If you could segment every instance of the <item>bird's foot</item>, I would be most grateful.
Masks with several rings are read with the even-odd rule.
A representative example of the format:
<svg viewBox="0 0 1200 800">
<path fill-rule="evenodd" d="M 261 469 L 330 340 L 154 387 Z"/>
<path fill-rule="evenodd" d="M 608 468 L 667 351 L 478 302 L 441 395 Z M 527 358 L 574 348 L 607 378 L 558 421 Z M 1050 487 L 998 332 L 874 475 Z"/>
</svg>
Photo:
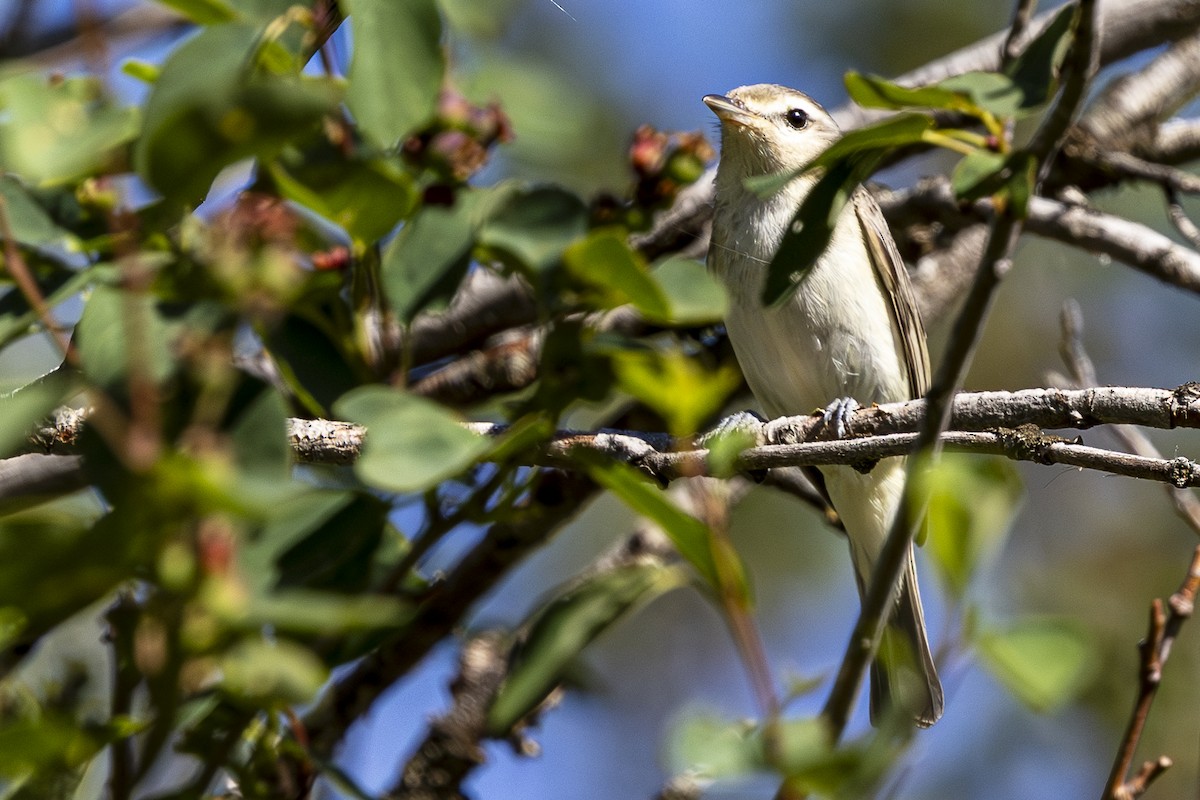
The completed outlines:
<svg viewBox="0 0 1200 800">
<path fill-rule="evenodd" d="M 763 427 L 767 420 L 755 412 L 747 409 L 730 415 L 721 420 L 717 425 L 702 436 L 699 442 L 701 446 L 707 446 L 714 439 L 723 438 L 734 434 L 747 436 L 753 444 L 758 445 L 764 442 Z"/>
<path fill-rule="evenodd" d="M 767 442 L 764 430 L 767 421 L 755 412 L 747 410 L 735 413 L 721 420 L 719 424 L 702 436 L 699 443 L 702 447 L 711 448 L 719 441 L 727 439 L 742 440 L 737 447 L 738 451 L 747 446 L 761 446 Z M 739 471 L 755 483 L 761 483 L 766 479 L 767 469 L 744 469 Z"/>
<path fill-rule="evenodd" d="M 849 397 L 844 397 L 832 401 L 825 409 L 822 416 L 822 425 L 828 429 L 832 429 L 836 438 L 841 439 L 845 438 L 849 429 L 849 420 L 853 413 L 861 407 L 856 399 Z"/>
</svg>

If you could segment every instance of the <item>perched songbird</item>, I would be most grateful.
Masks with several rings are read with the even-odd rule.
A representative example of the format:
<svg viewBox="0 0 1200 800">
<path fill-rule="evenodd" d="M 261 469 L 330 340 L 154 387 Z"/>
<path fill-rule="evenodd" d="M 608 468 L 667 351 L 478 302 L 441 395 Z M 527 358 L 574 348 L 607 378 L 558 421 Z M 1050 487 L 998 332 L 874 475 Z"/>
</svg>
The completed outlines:
<svg viewBox="0 0 1200 800">
<path fill-rule="evenodd" d="M 725 326 L 748 384 L 768 417 L 807 414 L 825 407 L 827 421 L 842 432 L 845 415 L 859 404 L 892 402 L 921 397 L 928 388 L 930 371 L 924 331 L 904 266 L 878 205 L 860 186 L 839 215 L 828 247 L 782 303 L 765 308 L 761 299 L 768 268 L 797 210 L 820 176 L 807 172 L 767 198 L 745 188 L 746 178 L 795 170 L 808 164 L 841 136 L 837 123 L 818 103 L 799 91 L 765 83 L 739 88 L 726 95 L 707 95 L 703 100 L 720 120 L 722 149 L 716 177 L 715 215 L 707 264 L 725 285 L 730 302 Z M 881 653 L 908 651 L 878 659 L 871 669 L 871 718 L 891 703 L 908 710 L 922 727 L 931 725 L 943 714 L 943 693 L 928 645 L 912 548 Z M 902 459 L 883 459 L 866 475 L 849 466 L 820 467 L 820 480 L 846 531 L 861 598 L 898 508 L 906 476 Z"/>
</svg>

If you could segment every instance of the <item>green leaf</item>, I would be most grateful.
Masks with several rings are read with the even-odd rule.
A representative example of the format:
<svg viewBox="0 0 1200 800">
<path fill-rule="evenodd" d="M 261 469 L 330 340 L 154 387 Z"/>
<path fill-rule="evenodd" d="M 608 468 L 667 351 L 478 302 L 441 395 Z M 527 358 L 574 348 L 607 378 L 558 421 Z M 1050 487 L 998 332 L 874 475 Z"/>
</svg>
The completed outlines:
<svg viewBox="0 0 1200 800">
<path fill-rule="evenodd" d="M 362 384 L 367 376 L 353 342 L 333 322 L 344 309 L 336 304 L 341 299 L 315 296 L 303 308 L 298 308 L 264 333 L 264 344 L 279 366 L 281 375 L 289 390 L 315 415 L 328 415 L 331 404 L 346 392 Z M 329 274 L 336 280 L 339 276 Z"/>
<path fill-rule="evenodd" d="M 1039 106 L 1048 100 L 1057 82 L 1059 70 L 1072 40 L 1074 28 L 1080 12 L 1077 4 L 1066 4 L 1059 9 L 1054 18 L 1023 50 L 1004 71 L 1020 89 L 1023 95 L 1022 108 L 1029 109 Z"/>
<path fill-rule="evenodd" d="M 676 726 L 670 735 L 668 760 L 672 774 L 696 774 L 707 779 L 726 778 L 746 775 L 764 768 L 761 742 L 754 727 L 749 722 L 731 722 L 711 714 L 704 713 L 689 716 Z"/>
<path fill-rule="evenodd" d="M 682 570 L 657 563 L 642 563 L 602 571 L 586 577 L 559 594 L 526 625 L 528 632 L 516 653 L 511 668 L 488 713 L 487 730 L 491 736 L 502 736 L 546 698 L 560 681 L 569 666 L 587 645 L 639 606 L 672 589 L 685 584 L 687 579 Z"/>
<path fill-rule="evenodd" d="M 147 183 L 169 198 L 192 204 L 204 195 L 221 169 L 242 158 L 271 155 L 286 142 L 316 132 L 323 115 L 335 112 L 342 91 L 332 79 L 285 75 L 275 75 L 253 69 L 261 41 L 261 29 L 241 22 L 208 27 L 174 51 L 163 66 L 146 107 L 143 133 L 135 148 L 134 159 L 138 172 Z"/>
<path fill-rule="evenodd" d="M 244 615 L 239 621 L 252 631 L 268 624 L 275 630 L 292 635 L 332 635 L 381 629 L 398 629 L 412 619 L 413 608 L 395 597 L 375 594 L 346 595 L 337 593 L 302 590 L 287 590 L 252 599 L 244 610 Z"/>
<path fill-rule="evenodd" d="M 348 393 L 334 405 L 337 416 L 365 426 L 368 430 L 363 452 L 355 466 L 355 472 L 365 483 L 380 489 L 399 492 L 421 491 L 462 472 L 476 462 L 489 449 L 490 441 L 463 428 L 456 417 L 436 403 L 381 386 L 366 386 Z"/>
<path fill-rule="evenodd" d="M 1006 74 L 976 71 L 954 76 L 940 82 L 939 87 L 964 94 L 979 108 L 985 110 L 998 117 L 1013 117 L 1024 108 L 1024 96 L 1022 90 Z"/>
<path fill-rule="evenodd" d="M 264 538 L 276 543 L 291 542 L 275 559 L 279 576 L 278 587 L 313 589 L 350 593 L 365 591 L 370 583 L 373 558 L 383 541 L 390 505 L 369 494 L 354 494 L 347 501 L 338 494 L 328 498 L 319 496 L 300 501 L 281 519 L 273 520 L 264 533 Z M 331 514 L 329 504 L 335 499 L 339 501 Z"/>
<path fill-rule="evenodd" d="M 743 451 L 757 444 L 755 436 L 748 431 L 735 428 L 727 431 L 722 431 L 708 438 L 705 442 L 708 452 L 708 465 L 713 477 L 722 478 L 732 477 L 736 472 L 736 464 L 738 459 Z"/>
<path fill-rule="evenodd" d="M 3 199 L 8 223 L 12 231 L 14 241 L 22 245 L 33 248 L 59 246 L 64 246 L 76 251 L 81 247 L 74 234 L 55 223 L 42 207 L 29 193 L 19 180 L 10 175 L 1 175 L 0 180 L 0 195 Z"/>
<path fill-rule="evenodd" d="M 962 455 L 945 454 L 929 469 L 916 471 L 918 496 L 927 498 L 928 541 L 926 546 L 950 593 L 957 599 L 962 598 L 982 561 L 998 549 L 1010 527 L 1023 495 L 1023 487 L 1018 474 L 1006 460 L 995 458 L 974 458 Z"/>
<path fill-rule="evenodd" d="M 631 303 L 647 320 L 666 320 L 670 314 L 667 300 L 659 286 L 648 273 L 644 260 L 629 247 L 625 236 L 613 230 L 598 230 L 569 246 L 563 253 L 563 264 L 569 274 L 594 289 L 593 306 L 600 308 L 612 308 Z"/>
<path fill-rule="evenodd" d="M 588 471 L 592 478 L 618 497 L 634 511 L 659 525 L 670 539 L 680 555 L 692 565 L 711 588 L 719 589 L 720 581 L 709 543 L 710 532 L 704 523 L 676 506 L 658 489 L 645 481 L 633 467 L 615 462 L 588 464 Z"/>
<path fill-rule="evenodd" d="M 1091 639 L 1081 627 L 1067 620 L 1044 618 L 1028 618 L 1006 629 L 990 629 L 982 631 L 976 644 L 983 664 L 1019 699 L 1035 711 L 1050 712 L 1067 703 L 1086 687 L 1094 674 L 1097 664 L 1095 649 Z"/>
<path fill-rule="evenodd" d="M 938 85 L 918 87 L 905 87 L 877 76 L 850 71 L 843 78 L 851 99 L 862 107 L 888 109 L 925 108 L 951 110 L 970 114 L 979 110 L 964 93 L 950 90 Z"/>
<path fill-rule="evenodd" d="M 79 611 L 106 596 L 122 581 L 134 577 L 136 544 L 147 532 L 117 523 L 112 513 L 94 523 L 46 505 L 0 520 L 0 606 L 11 630 L 19 614 L 22 635 L 31 642 Z"/>
<path fill-rule="evenodd" d="M 441 38 L 443 31 L 435 0 L 347 0 L 353 43 L 346 102 L 361 130 L 378 146 L 389 147 L 429 120 L 434 114 L 445 67 Z"/>
<path fill-rule="evenodd" d="M 384 251 L 381 268 L 387 298 L 400 321 L 407 324 L 421 311 L 444 304 L 451 297 L 469 266 L 477 228 L 476 211 L 477 200 L 469 193 L 460 193 L 458 200 L 453 207 L 427 206 L 407 223 Z"/>
<path fill-rule="evenodd" d="M 675 256 L 667 259 L 652 270 L 651 275 L 666 296 L 670 309 L 667 321 L 677 326 L 695 326 L 715 323 L 724 319 L 728 305 L 723 285 L 711 275 L 703 263 L 692 259 Z"/>
<path fill-rule="evenodd" d="M 121 66 L 121 72 L 142 82 L 148 85 L 152 85 L 158 80 L 160 73 L 160 69 L 157 64 L 137 59 L 126 59 Z"/>
<path fill-rule="evenodd" d="M 542 273 L 557 265 L 566 247 L 586 233 L 588 218 L 587 207 L 576 195 L 564 189 L 552 185 L 511 191 L 480 228 L 479 242 L 516 260 L 516 265 L 533 274 Z"/>
<path fill-rule="evenodd" d="M 328 677 L 324 664 L 308 649 L 285 640 L 270 642 L 256 639 L 241 642 L 226 653 L 220 661 L 221 690 L 255 708 L 268 707 L 284 707 L 306 702 L 312 699 Z"/>
<path fill-rule="evenodd" d="M 95 77 L 75 77 L 53 82 L 39 75 L 19 74 L 0 82 L 0 105 L 4 110 L 4 122 L 0 127 L 0 163 L 5 169 L 38 184 L 62 184 L 92 174 L 110 165 L 120 149 L 132 142 L 137 134 L 138 112 L 133 108 L 116 106 L 105 95 L 103 83 Z"/>
<path fill-rule="evenodd" d="M 763 305 L 768 306 L 781 302 L 798 288 L 829 244 L 839 216 L 862 180 L 872 172 L 883 155 L 878 152 L 872 156 L 854 162 L 846 160 L 829 167 L 812 188 L 796 213 L 769 267 L 761 298 Z"/>
<path fill-rule="evenodd" d="M 231 21 L 237 18 L 237 11 L 225 0 L 158 0 L 161 4 L 172 8 L 197 24 L 206 25 Z"/>
<path fill-rule="evenodd" d="M 268 165 L 269 172 L 284 197 L 303 205 L 343 228 L 359 246 L 373 243 L 388 233 L 405 217 L 412 213 L 418 199 L 414 179 L 401 165 L 397 157 L 358 161 L 304 161 L 291 170 L 277 159 Z"/>
<path fill-rule="evenodd" d="M 110 390 L 123 388 L 129 371 L 131 358 L 140 356 L 143 373 L 156 382 L 165 380 L 176 367 L 171 349 L 177 326 L 168 323 L 158 311 L 152 298 L 145 294 L 102 286 L 95 289 L 87 299 L 75 336 L 84 373 L 93 382 Z M 135 347 L 130 344 L 131 318 L 140 323 L 136 333 L 138 340 Z"/>
<path fill-rule="evenodd" d="M 974 150 L 958 162 L 951 176 L 951 186 L 956 195 L 962 199 L 974 199 L 988 193 L 987 188 L 1003 178 L 999 174 L 1008 162 L 1008 156 L 987 150 Z"/>
<path fill-rule="evenodd" d="M 677 349 L 660 350 L 623 348 L 612 352 L 613 369 L 620 387 L 652 408 L 667 421 L 669 430 L 673 435 L 680 436 L 696 433 L 701 424 L 718 411 L 741 383 L 740 373 L 734 364 L 728 362 L 716 369 L 709 369 L 698 360 Z"/>
<path fill-rule="evenodd" d="M 1012 174 L 1004 188 L 1004 192 L 1015 216 L 1021 220 L 1027 217 L 1029 200 L 1034 194 L 1037 181 L 1037 175 L 1038 163 L 1031 153 L 1019 152 L 1012 157 Z"/>
</svg>

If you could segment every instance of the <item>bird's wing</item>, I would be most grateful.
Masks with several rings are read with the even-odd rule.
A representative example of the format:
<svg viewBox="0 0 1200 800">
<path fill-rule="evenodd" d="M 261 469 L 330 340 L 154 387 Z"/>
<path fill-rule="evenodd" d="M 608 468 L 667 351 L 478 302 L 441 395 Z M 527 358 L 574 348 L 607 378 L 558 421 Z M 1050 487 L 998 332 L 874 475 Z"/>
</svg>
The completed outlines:
<svg viewBox="0 0 1200 800">
<path fill-rule="evenodd" d="M 865 188 L 859 187 L 852 200 L 859 219 L 873 268 L 888 299 L 893 327 L 907 370 L 911 398 L 920 398 L 927 392 L 931 379 L 931 371 L 924 329 L 906 268 L 878 204 Z"/>
</svg>

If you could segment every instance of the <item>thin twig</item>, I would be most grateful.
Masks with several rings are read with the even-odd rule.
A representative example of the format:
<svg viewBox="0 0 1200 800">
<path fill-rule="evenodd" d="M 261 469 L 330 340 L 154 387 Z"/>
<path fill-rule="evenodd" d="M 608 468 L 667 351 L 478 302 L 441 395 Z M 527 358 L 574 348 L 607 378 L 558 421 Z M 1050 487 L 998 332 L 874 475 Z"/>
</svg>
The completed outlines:
<svg viewBox="0 0 1200 800">
<path fill-rule="evenodd" d="M 1102 800 L 1133 800 L 1144 793 L 1149 784 L 1171 765 L 1171 759 L 1163 757 L 1145 763 L 1134 778 L 1127 779 L 1151 707 L 1162 680 L 1163 669 L 1183 623 L 1192 615 L 1200 585 L 1200 544 L 1194 550 L 1187 574 L 1179 589 L 1169 600 L 1170 613 L 1165 615 L 1162 601 L 1157 598 L 1152 601 L 1148 634 L 1139 647 L 1141 658 L 1139 692 L 1128 724 L 1103 793 Z"/>
<path fill-rule="evenodd" d="M 0 235 L 3 239 L 3 249 L 6 267 L 26 301 L 35 312 L 43 327 L 67 362 L 74 365 L 78 364 L 78 356 L 64 329 L 54 318 L 48 305 L 18 247 L 10 221 L 7 199 L 0 193 Z"/>
<path fill-rule="evenodd" d="M 1167 188 L 1165 192 L 1167 200 L 1168 217 L 1175 228 L 1194 248 L 1200 249 L 1200 230 L 1188 215 L 1180 202 L 1177 192 L 1173 189 Z"/>
<path fill-rule="evenodd" d="M 1016 59 L 1020 52 L 1023 42 L 1023 38 L 1029 26 L 1037 4 L 1036 0 L 1018 0 L 1013 15 L 1002 51 L 1004 63 L 1010 62 Z"/>
</svg>

